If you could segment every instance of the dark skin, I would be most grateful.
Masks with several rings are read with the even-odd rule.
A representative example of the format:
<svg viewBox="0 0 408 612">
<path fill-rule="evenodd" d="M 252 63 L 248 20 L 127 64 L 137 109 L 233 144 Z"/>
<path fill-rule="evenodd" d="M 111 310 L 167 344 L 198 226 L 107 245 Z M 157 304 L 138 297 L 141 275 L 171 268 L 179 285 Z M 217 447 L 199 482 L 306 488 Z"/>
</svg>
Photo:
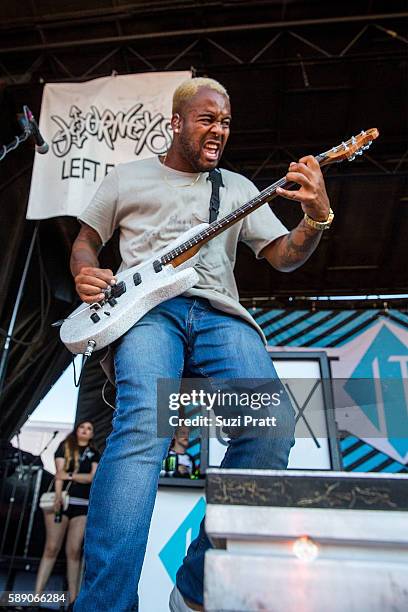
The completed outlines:
<svg viewBox="0 0 408 612">
<path fill-rule="evenodd" d="M 162 163 L 170 168 L 190 173 L 206 172 L 217 167 L 230 133 L 231 111 L 229 100 L 226 96 L 212 89 L 202 87 L 172 115 L 171 124 L 174 134 L 174 138 L 165 158 L 161 158 Z M 112 270 L 99 268 L 98 255 L 102 243 L 98 233 L 84 223 L 72 247 L 71 262 L 71 271 L 75 279 L 76 289 L 83 302 L 92 303 L 100 300 L 104 297 L 102 291 L 116 282 Z M 298 163 L 290 163 L 286 179 L 299 185 L 299 189 L 290 191 L 278 188 L 276 193 L 294 202 L 299 202 L 303 211 L 316 221 L 324 221 L 328 218 L 330 206 L 319 164 L 313 156 L 301 157 Z M 278 271 L 289 272 L 301 266 L 309 258 L 316 248 L 321 238 L 322 232 L 309 226 L 303 220 L 288 234 L 273 241 L 262 250 L 261 255 Z"/>
</svg>

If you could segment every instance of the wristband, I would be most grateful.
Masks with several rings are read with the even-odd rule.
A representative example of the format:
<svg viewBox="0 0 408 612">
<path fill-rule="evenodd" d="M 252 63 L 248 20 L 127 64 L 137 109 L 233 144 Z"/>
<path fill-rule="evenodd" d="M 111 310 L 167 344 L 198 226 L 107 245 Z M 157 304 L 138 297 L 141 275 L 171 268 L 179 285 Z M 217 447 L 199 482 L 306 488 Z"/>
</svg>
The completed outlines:
<svg viewBox="0 0 408 612">
<path fill-rule="evenodd" d="M 334 218 L 334 213 L 332 209 L 330 207 L 328 217 L 325 222 L 324 220 L 323 222 L 316 221 L 310 217 L 306 212 L 304 215 L 304 221 L 310 226 L 315 229 L 323 231 L 329 229 Z"/>
</svg>

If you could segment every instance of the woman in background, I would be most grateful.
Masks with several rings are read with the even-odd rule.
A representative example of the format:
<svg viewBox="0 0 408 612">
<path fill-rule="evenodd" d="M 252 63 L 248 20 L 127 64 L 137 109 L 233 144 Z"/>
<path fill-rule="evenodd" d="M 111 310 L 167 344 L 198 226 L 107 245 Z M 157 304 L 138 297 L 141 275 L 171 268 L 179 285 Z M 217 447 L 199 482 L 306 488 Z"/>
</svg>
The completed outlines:
<svg viewBox="0 0 408 612">
<path fill-rule="evenodd" d="M 85 421 L 78 424 L 75 429 L 61 443 L 55 453 L 56 474 L 55 479 L 55 489 L 56 497 L 53 511 L 44 511 L 44 516 L 46 531 L 46 539 L 45 546 L 37 574 L 36 587 L 36 593 L 42 593 L 50 576 L 62 544 L 66 532 L 67 534 L 65 550 L 67 562 L 67 578 L 70 603 L 74 601 L 78 592 L 78 587 L 82 546 L 88 509 L 90 488 L 100 457 L 99 453 L 92 443 L 94 432 L 93 424 L 89 421 Z M 65 511 L 62 507 L 62 491 L 66 489 L 69 482 L 69 506 Z"/>
</svg>

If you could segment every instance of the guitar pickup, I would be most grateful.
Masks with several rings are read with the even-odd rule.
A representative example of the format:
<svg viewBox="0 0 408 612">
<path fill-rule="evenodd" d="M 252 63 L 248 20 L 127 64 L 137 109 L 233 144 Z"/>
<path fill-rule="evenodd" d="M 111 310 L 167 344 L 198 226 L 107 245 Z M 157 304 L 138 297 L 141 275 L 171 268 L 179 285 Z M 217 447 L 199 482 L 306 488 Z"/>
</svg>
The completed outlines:
<svg viewBox="0 0 408 612">
<path fill-rule="evenodd" d="M 141 274 L 137 272 L 133 274 L 133 277 L 134 285 L 137 286 L 142 282 Z"/>
<path fill-rule="evenodd" d="M 153 267 L 155 272 L 157 273 L 161 271 L 163 267 L 162 263 L 158 260 L 155 260 L 153 263 Z"/>
<path fill-rule="evenodd" d="M 112 285 L 110 297 L 117 298 L 119 297 L 126 292 L 126 285 L 124 281 L 120 281 L 120 282 L 113 286 Z"/>
</svg>

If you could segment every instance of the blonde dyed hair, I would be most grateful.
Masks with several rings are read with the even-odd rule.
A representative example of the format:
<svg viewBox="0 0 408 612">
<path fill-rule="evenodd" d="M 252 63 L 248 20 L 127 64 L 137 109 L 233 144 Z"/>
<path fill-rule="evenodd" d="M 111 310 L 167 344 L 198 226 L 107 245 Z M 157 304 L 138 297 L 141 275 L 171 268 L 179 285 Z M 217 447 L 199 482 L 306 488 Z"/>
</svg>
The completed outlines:
<svg viewBox="0 0 408 612">
<path fill-rule="evenodd" d="M 223 95 L 229 100 L 229 96 L 224 86 L 214 79 L 201 77 L 196 77 L 198 78 L 189 79 L 181 83 L 174 92 L 172 107 L 172 113 L 180 113 L 183 107 L 190 99 L 194 97 L 200 88 L 206 88 L 214 90 Z"/>
</svg>

